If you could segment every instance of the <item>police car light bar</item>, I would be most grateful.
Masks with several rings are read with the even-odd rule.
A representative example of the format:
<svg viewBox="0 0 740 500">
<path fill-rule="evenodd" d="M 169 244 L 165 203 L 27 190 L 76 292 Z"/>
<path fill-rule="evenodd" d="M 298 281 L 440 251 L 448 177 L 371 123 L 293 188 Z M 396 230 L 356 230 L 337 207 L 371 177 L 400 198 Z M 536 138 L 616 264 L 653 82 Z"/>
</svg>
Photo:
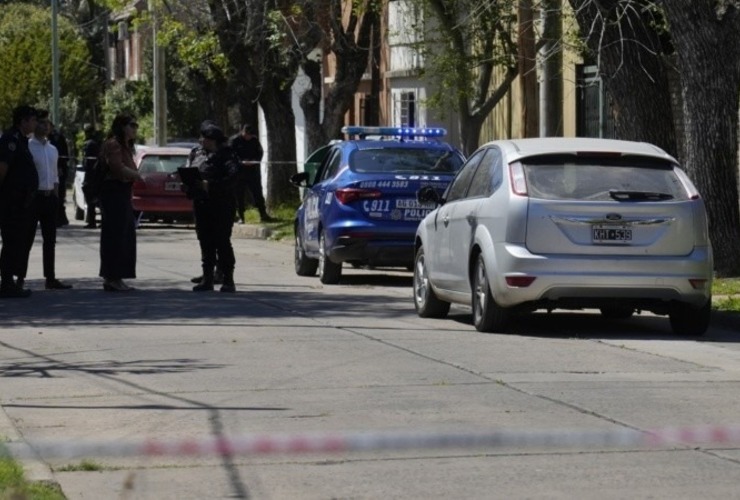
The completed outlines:
<svg viewBox="0 0 740 500">
<path fill-rule="evenodd" d="M 376 127 L 354 126 L 346 126 L 341 129 L 342 133 L 352 136 L 353 135 L 363 136 L 374 135 L 390 136 L 413 137 L 442 137 L 446 135 L 446 129 L 437 127 L 435 128 L 421 128 L 399 127 Z"/>
</svg>

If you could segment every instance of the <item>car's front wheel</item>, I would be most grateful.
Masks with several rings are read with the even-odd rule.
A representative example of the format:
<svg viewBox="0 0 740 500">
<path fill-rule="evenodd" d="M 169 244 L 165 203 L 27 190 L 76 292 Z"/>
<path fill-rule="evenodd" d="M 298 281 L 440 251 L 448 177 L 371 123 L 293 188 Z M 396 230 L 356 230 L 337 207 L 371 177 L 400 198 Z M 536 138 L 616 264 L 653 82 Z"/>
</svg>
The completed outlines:
<svg viewBox="0 0 740 500">
<path fill-rule="evenodd" d="M 711 316 L 711 297 L 704 306 L 698 307 L 683 303 L 678 302 L 673 304 L 669 312 L 669 319 L 672 330 L 675 334 L 683 335 L 700 336 L 704 334 L 709 327 Z"/>
<path fill-rule="evenodd" d="M 414 289 L 414 298 L 415 308 L 419 317 L 438 318 L 443 318 L 447 316 L 450 308 L 450 303 L 439 299 L 436 295 L 431 286 L 428 275 L 428 271 L 423 246 L 417 250 L 415 258 L 413 283 Z"/>
<path fill-rule="evenodd" d="M 509 317 L 509 311 L 496 303 L 491 291 L 483 255 L 479 254 L 477 257 L 473 277 L 472 305 L 473 311 L 473 321 L 477 330 L 483 332 L 504 332 L 507 326 Z"/>
<path fill-rule="evenodd" d="M 333 262 L 328 258 L 328 254 L 326 246 L 326 241 L 323 229 L 320 234 L 319 245 L 319 256 L 318 263 L 319 277 L 322 284 L 338 284 L 341 278 L 342 268 L 342 264 Z"/>
<path fill-rule="evenodd" d="M 315 276 L 319 263 L 318 259 L 309 258 L 306 254 L 303 245 L 302 239 L 299 233 L 298 227 L 295 228 L 295 242 L 294 261 L 296 274 L 300 276 Z"/>
</svg>

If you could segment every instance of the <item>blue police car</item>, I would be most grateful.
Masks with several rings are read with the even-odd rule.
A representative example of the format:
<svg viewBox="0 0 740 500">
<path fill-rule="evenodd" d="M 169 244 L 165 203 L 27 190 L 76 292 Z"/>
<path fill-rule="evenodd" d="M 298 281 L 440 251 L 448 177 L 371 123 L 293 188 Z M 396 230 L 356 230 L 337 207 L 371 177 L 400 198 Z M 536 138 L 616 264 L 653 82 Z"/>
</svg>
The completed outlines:
<svg viewBox="0 0 740 500">
<path fill-rule="evenodd" d="M 307 159 L 304 171 L 290 178 L 293 184 L 305 189 L 303 201 L 295 215 L 295 271 L 300 276 L 313 276 L 318 271 L 321 283 L 334 284 L 340 282 L 343 262 L 358 266 L 413 268 L 415 231 L 420 221 L 434 208 L 433 204 L 420 204 L 416 198 L 417 191 L 424 186 L 430 186 L 443 193 L 465 160 L 457 149 L 440 139 L 447 132 L 440 128 L 362 127 L 343 127 L 342 132 L 351 138 L 321 147 Z"/>
</svg>

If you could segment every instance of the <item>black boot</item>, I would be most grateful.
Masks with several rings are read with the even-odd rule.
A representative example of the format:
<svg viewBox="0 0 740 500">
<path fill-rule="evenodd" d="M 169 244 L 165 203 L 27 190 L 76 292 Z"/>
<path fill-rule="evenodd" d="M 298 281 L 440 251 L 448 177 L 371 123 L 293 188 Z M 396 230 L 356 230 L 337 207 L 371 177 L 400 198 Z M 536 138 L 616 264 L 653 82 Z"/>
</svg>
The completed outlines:
<svg viewBox="0 0 740 500">
<path fill-rule="evenodd" d="M 231 271 L 225 271 L 223 274 L 223 283 L 220 289 L 221 292 L 230 293 L 235 293 L 236 291 L 235 285 L 233 277 L 233 270 Z"/>
<path fill-rule="evenodd" d="M 206 291 L 210 291 L 214 290 L 214 276 L 213 269 L 207 270 L 204 267 L 204 271 L 202 279 L 199 284 L 198 284 L 193 287 L 193 291 L 197 292 Z"/>
</svg>

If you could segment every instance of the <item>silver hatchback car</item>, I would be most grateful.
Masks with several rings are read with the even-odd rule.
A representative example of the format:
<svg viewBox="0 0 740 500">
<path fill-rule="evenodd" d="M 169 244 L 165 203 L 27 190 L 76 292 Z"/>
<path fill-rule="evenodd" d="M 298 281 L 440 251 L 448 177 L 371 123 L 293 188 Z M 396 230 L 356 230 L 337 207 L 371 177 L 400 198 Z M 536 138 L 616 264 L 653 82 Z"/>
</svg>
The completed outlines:
<svg viewBox="0 0 740 500">
<path fill-rule="evenodd" d="M 705 206 L 697 190 L 674 158 L 652 144 L 623 141 L 581 138 L 546 138 L 496 141 L 484 145 L 472 154 L 442 197 L 431 187 L 418 191 L 419 203 L 440 205 L 422 220 L 415 236 L 414 299 L 417 312 L 422 317 L 446 317 L 452 302 L 472 306 L 475 329 L 488 332 L 504 332 L 514 313 L 542 310 L 598 308 L 606 319 L 628 319 L 636 310 L 668 315 L 673 332 L 686 335 L 702 335 L 710 321 L 713 262 Z"/>
</svg>

